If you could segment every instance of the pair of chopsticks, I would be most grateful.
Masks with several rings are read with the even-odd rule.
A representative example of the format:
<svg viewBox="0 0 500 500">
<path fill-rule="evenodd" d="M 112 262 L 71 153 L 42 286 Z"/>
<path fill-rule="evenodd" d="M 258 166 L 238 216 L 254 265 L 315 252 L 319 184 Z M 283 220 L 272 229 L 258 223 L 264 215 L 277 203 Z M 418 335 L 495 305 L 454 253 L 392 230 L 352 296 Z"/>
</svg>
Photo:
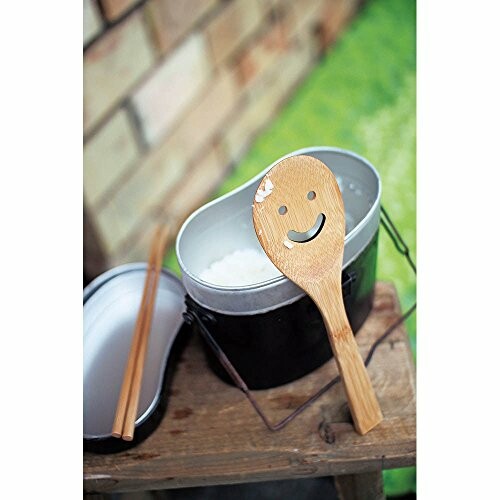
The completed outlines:
<svg viewBox="0 0 500 500">
<path fill-rule="evenodd" d="M 119 398 L 117 405 L 112 431 L 112 436 L 127 441 L 133 440 L 145 359 L 157 291 L 168 234 L 166 226 L 159 226 L 155 232 L 151 246 L 145 283 L 138 316 L 136 322 Z"/>
</svg>

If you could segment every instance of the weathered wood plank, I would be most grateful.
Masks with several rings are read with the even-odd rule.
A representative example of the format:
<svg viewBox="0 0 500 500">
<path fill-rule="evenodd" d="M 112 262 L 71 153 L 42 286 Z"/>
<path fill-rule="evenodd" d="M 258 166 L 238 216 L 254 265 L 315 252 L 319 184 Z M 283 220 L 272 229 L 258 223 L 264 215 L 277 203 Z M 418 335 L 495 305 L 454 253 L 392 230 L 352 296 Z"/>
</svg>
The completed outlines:
<svg viewBox="0 0 500 500">
<path fill-rule="evenodd" d="M 220 381 L 209 369 L 205 361 L 198 338 L 193 338 L 180 360 L 172 384 L 172 395 L 167 413 L 159 427 L 149 438 L 132 450 L 112 455 L 99 455 L 88 453 L 84 454 L 84 490 L 90 492 L 133 491 L 333 475 L 365 473 L 390 468 L 414 465 L 416 453 L 416 427 L 414 366 L 404 326 L 400 326 L 379 346 L 368 369 L 384 415 L 384 421 L 365 436 L 358 435 L 352 426 L 342 386 L 337 384 L 280 432 L 271 432 L 264 425 L 239 390 Z M 279 421 L 338 373 L 333 359 L 308 376 L 279 388 L 253 393 L 272 422 Z M 374 310 L 356 337 L 364 357 L 373 341 L 400 315 L 399 303 L 393 285 L 377 283 Z"/>
</svg>

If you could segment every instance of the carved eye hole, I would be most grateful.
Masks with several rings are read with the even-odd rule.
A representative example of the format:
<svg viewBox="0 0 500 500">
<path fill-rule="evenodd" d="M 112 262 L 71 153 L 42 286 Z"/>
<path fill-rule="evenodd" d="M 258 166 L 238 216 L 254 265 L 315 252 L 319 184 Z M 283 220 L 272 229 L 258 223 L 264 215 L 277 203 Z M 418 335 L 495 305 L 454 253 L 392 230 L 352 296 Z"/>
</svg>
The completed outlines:
<svg viewBox="0 0 500 500">
<path fill-rule="evenodd" d="M 287 207 L 283 205 L 279 207 L 278 211 L 280 215 L 283 215 L 287 213 Z"/>
<path fill-rule="evenodd" d="M 316 198 L 316 193 L 314 191 L 310 191 L 309 193 L 308 191 L 307 198 L 312 201 L 313 200 Z"/>
</svg>

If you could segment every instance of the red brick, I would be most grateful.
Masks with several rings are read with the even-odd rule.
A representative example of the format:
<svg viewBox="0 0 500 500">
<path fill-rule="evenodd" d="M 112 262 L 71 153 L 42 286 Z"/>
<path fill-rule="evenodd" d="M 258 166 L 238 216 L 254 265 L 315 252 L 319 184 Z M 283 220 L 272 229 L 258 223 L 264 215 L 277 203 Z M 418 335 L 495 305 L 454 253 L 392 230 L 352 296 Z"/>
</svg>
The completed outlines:
<svg viewBox="0 0 500 500">
<path fill-rule="evenodd" d="M 260 107 L 258 102 L 254 101 L 244 107 L 238 112 L 228 124 L 227 130 L 222 139 L 222 143 L 230 160 L 234 163 L 239 161 L 248 149 L 256 134 L 263 125 L 268 122 L 273 110 L 265 105 Z"/>
<path fill-rule="evenodd" d="M 109 253 L 115 253 L 136 228 L 138 223 L 151 212 L 154 208 L 161 207 L 169 190 L 180 180 L 185 172 L 186 166 L 185 157 L 178 156 L 170 151 L 170 145 L 167 141 L 159 148 L 151 152 L 136 168 L 132 176 L 119 188 L 114 196 L 97 214 L 97 219 Z"/>
<path fill-rule="evenodd" d="M 310 71 L 314 62 L 310 45 L 311 40 L 310 38 L 305 40 L 297 40 L 294 50 L 290 51 L 286 58 L 284 58 L 282 66 L 280 68 L 279 76 L 278 80 L 281 93 L 284 96 L 289 96 L 291 92 L 296 86 Z"/>
<path fill-rule="evenodd" d="M 290 30 L 292 34 L 303 32 L 307 32 L 311 35 L 322 20 L 324 10 L 325 0 L 301 0 L 292 3 L 292 8 L 295 22 L 293 27 Z"/>
<path fill-rule="evenodd" d="M 136 4 L 138 3 L 138 0 L 101 0 L 101 1 L 106 18 L 110 21 L 114 21 Z"/>
<path fill-rule="evenodd" d="M 148 258 L 153 237 L 159 224 L 166 225 L 170 232 L 168 239 L 169 243 L 167 247 L 174 242 L 178 228 L 173 222 L 160 217 L 155 216 L 151 214 L 137 224 L 137 231 L 131 235 L 130 239 L 126 241 L 118 248 L 117 252 L 110 257 L 111 265 L 114 266 L 132 262 L 146 262 Z"/>
<path fill-rule="evenodd" d="M 130 167 L 137 158 L 139 153 L 130 122 L 125 111 L 119 110 L 84 146 L 84 185 L 85 197 L 90 206 L 98 204 L 106 192 Z"/>
<path fill-rule="evenodd" d="M 129 230 L 127 222 L 124 217 L 122 217 L 119 210 L 111 199 L 108 203 L 105 208 L 95 215 L 95 222 L 99 230 L 101 237 L 101 241 L 103 245 L 106 255 L 110 255 L 117 252 L 127 235 Z"/>
<path fill-rule="evenodd" d="M 197 33 L 192 35 L 167 58 L 164 62 L 134 95 L 132 102 L 139 118 L 142 132 L 147 143 L 152 145 L 158 142 L 172 127 L 189 106 L 208 80 L 211 70 L 210 62 L 208 58 L 206 44 L 204 37 Z"/>
<path fill-rule="evenodd" d="M 359 7 L 360 0 L 326 0 L 321 23 L 321 32 L 324 48 L 334 41 L 349 22 Z"/>
<path fill-rule="evenodd" d="M 303 43 L 296 41 L 290 46 L 289 50 L 280 57 L 279 65 L 271 65 L 259 79 L 249 87 L 247 94 L 249 99 L 241 110 L 235 114 L 228 126 L 222 140 L 224 146 L 232 162 L 239 161 L 252 142 L 259 131 L 272 120 L 296 84 L 306 75 L 310 68 L 312 60 L 309 48 Z"/>
<path fill-rule="evenodd" d="M 240 160 L 255 138 L 257 133 L 274 117 L 277 108 L 280 102 L 280 88 L 275 79 L 277 71 L 273 70 L 272 73 L 273 79 L 267 79 L 259 83 L 258 86 L 253 88 L 251 94 L 251 98 L 245 104 L 233 117 L 229 123 L 222 139 L 222 143 L 231 161 L 236 162 Z"/>
<path fill-rule="evenodd" d="M 133 262 L 147 262 L 149 253 L 150 243 L 155 232 L 156 225 L 148 218 L 140 222 L 141 229 L 139 234 L 124 242 L 109 256 L 109 260 L 112 267 Z"/>
<path fill-rule="evenodd" d="M 183 179 L 181 183 L 177 184 L 168 199 L 164 212 L 164 216 L 181 222 L 196 209 L 203 205 L 214 191 L 220 184 L 227 173 L 227 161 L 221 149 L 217 146 L 204 153 L 194 161 L 188 173 Z"/>
<path fill-rule="evenodd" d="M 90 40 L 96 36 L 101 30 L 103 25 L 95 0 L 83 0 L 83 41 L 84 45 Z"/>
<path fill-rule="evenodd" d="M 236 74 L 240 85 L 245 88 L 254 81 L 272 64 L 279 63 L 279 58 L 288 48 L 288 42 L 284 28 L 281 23 L 276 24 L 237 58 L 236 65 Z"/>
<path fill-rule="evenodd" d="M 279 0 L 259 0 L 260 5 L 263 12 L 268 13 L 272 10 L 274 6 Z"/>
<path fill-rule="evenodd" d="M 146 260 L 153 231 L 158 223 L 166 224 L 171 231 L 170 238 L 173 242 L 181 224 L 186 217 L 194 210 L 203 204 L 221 182 L 227 171 L 226 159 L 218 147 L 213 147 L 196 159 L 187 175 L 170 190 L 168 196 L 163 196 L 154 207 L 150 207 L 149 211 L 142 211 L 139 217 L 136 217 L 133 224 L 129 224 L 129 229 L 125 237 L 117 238 L 113 232 L 114 241 L 108 241 L 107 247 L 111 254 L 111 261 L 114 266 L 125 262 Z"/>
<path fill-rule="evenodd" d="M 236 86 L 234 76 L 224 70 L 209 87 L 204 89 L 205 93 L 200 101 L 182 120 L 180 124 L 173 133 L 169 141 L 172 145 L 171 151 L 182 152 L 189 152 L 191 157 L 196 156 L 202 148 L 206 146 L 224 127 L 226 120 L 235 107 L 239 96 Z"/>
<path fill-rule="evenodd" d="M 84 55 L 84 65 L 83 69 L 84 83 L 84 132 L 87 133 L 97 125 L 110 109 L 121 101 L 144 74 L 153 64 L 153 53 L 142 23 L 142 18 L 138 13 L 131 16 L 123 23 L 113 29 L 89 48 Z"/>
<path fill-rule="evenodd" d="M 146 4 L 145 9 L 146 17 L 151 26 L 152 34 L 157 48 L 160 53 L 164 53 L 183 36 L 218 3 L 218 0 L 151 0 Z"/>
<path fill-rule="evenodd" d="M 221 64 L 239 48 L 244 40 L 253 32 L 258 28 L 263 19 L 264 10 L 261 3 L 257 0 L 235 0 L 227 5 L 223 11 L 211 22 L 207 29 L 207 33 L 216 63 Z"/>
</svg>

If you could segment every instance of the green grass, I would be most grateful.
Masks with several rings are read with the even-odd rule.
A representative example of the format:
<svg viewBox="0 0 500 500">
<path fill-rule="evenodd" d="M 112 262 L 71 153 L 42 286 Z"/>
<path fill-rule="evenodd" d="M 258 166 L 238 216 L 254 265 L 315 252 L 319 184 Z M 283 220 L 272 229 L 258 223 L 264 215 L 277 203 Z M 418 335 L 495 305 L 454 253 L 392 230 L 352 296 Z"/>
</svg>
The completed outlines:
<svg viewBox="0 0 500 500">
<path fill-rule="evenodd" d="M 355 151 L 370 160 L 380 173 L 382 180 L 382 202 L 406 241 L 414 258 L 416 257 L 416 8 L 414 0 L 371 0 L 295 93 L 287 105 L 265 131 L 259 136 L 246 156 L 222 185 L 217 194 L 225 193 L 245 182 L 281 156 L 299 148 L 321 145 L 335 146 Z M 383 231 L 379 242 L 378 279 L 392 281 L 396 284 L 403 308 L 411 305 L 415 298 L 415 280 L 403 258 L 395 250 Z M 397 495 L 415 491 L 415 467 L 384 472 L 386 495 Z M 416 345 L 416 319 L 412 317 L 406 322 L 414 352 Z M 175 254 L 171 253 L 168 259 L 169 265 L 178 271 Z"/>
</svg>

